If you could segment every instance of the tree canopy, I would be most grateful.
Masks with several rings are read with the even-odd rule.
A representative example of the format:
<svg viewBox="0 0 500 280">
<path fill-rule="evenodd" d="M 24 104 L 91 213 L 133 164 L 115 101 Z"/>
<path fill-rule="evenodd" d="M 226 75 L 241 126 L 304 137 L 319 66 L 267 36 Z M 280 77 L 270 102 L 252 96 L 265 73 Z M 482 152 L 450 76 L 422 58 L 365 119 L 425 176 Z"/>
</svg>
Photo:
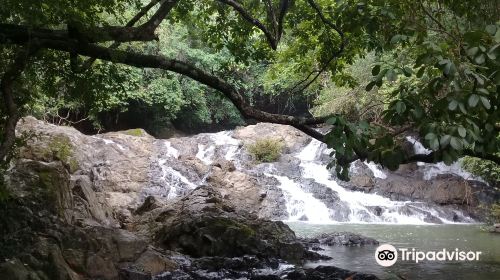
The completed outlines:
<svg viewBox="0 0 500 280">
<path fill-rule="evenodd" d="M 397 169 L 400 164 L 419 161 L 451 163 L 466 155 L 490 160 L 499 165 L 500 126 L 498 113 L 500 76 L 500 4 L 497 0 L 482 1 L 336 0 L 202 0 L 137 0 L 117 1 L 5 0 L 0 8 L 0 59 L 1 89 L 4 101 L 1 108 L 3 127 L 1 140 L 0 157 L 5 160 L 15 143 L 15 124 L 20 117 L 27 113 L 59 115 L 62 111 L 82 111 L 81 116 L 93 118 L 97 113 L 115 108 L 123 109 L 132 99 L 156 112 L 159 121 L 176 118 L 203 121 L 230 119 L 237 123 L 247 119 L 291 125 L 334 148 L 332 164 L 341 178 L 348 179 L 348 164 L 357 159 L 374 161 L 390 169 Z M 312 115 L 287 115 L 263 110 L 255 106 L 255 96 L 285 97 L 285 101 L 300 98 L 313 99 Z M 418 133 L 429 153 L 414 155 L 403 148 L 408 132 Z M 333 125 L 331 131 L 324 136 L 313 127 L 322 123 Z"/>
</svg>

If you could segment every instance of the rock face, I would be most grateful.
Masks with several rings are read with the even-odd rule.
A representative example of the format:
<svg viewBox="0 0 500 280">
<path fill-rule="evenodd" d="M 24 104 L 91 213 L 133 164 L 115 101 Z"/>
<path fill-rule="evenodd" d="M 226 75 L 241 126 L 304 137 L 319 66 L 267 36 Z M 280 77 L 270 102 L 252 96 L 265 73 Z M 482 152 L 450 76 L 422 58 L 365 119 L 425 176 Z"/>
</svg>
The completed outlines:
<svg viewBox="0 0 500 280">
<path fill-rule="evenodd" d="M 307 269 L 279 264 L 298 263 L 307 258 L 322 258 L 305 248 L 286 224 L 274 221 L 287 219 L 314 220 L 322 209 L 322 218 L 348 222 L 351 214 L 350 201 L 342 197 L 346 191 L 338 188 L 334 176 L 321 168 L 329 159 L 329 151 L 313 142 L 310 138 L 292 127 L 265 123 L 239 128 L 234 131 L 165 140 L 153 138 L 140 129 L 90 136 L 84 135 L 72 128 L 55 126 L 29 117 L 19 121 L 16 133 L 27 140 L 6 175 L 6 184 L 11 193 L 10 201 L 0 208 L 0 260 L 9 259 L 0 264 L 0 275 L 7 275 L 7 279 L 150 279 L 155 276 L 159 279 L 235 279 L 243 277 L 253 279 L 375 279 L 370 276 L 330 267 Z M 495 200 L 496 194 L 486 192 L 485 185 L 451 176 L 436 176 L 431 180 L 424 179 L 419 166 L 409 166 L 393 173 L 385 172 L 384 179 L 365 163 L 357 163 L 353 179 L 343 187 L 368 193 L 382 194 L 392 199 L 422 201 L 431 207 L 445 205 L 435 210 L 451 220 L 464 221 L 459 210 Z M 254 161 L 246 150 L 246 145 L 264 137 L 281 138 L 287 146 L 278 161 L 271 164 L 261 164 Z M 322 237 L 309 244 L 336 244 L 351 245 L 376 244 L 374 240 L 347 233 L 340 233 Z M 356 217 L 364 221 L 377 218 L 392 210 L 383 205 L 373 204 L 365 207 Z M 421 214 L 428 222 L 442 222 L 423 207 L 407 204 L 397 208 L 398 214 Z"/>
<path fill-rule="evenodd" d="M 258 218 L 250 213 L 239 211 L 214 188 L 207 186 L 202 186 L 197 188 L 176 203 L 168 210 L 159 214 L 155 221 L 161 223 L 161 228 L 156 237 L 157 241 L 166 249 L 179 251 L 194 257 L 211 256 L 236 257 L 247 255 L 253 255 L 263 258 L 277 258 L 296 263 L 300 262 L 304 255 L 304 249 L 296 240 L 295 235 L 288 226 L 281 222 L 274 222 Z"/>
<path fill-rule="evenodd" d="M 500 199 L 500 194 L 488 185 L 480 181 L 472 179 L 467 180 L 455 174 L 436 174 L 430 178 L 425 178 L 425 174 L 414 164 L 402 165 L 398 171 L 394 172 L 385 172 L 386 178 L 376 178 L 366 165 L 356 161 L 354 174 L 351 182 L 341 184 L 348 189 L 370 193 L 376 193 L 390 198 L 394 200 L 405 201 L 403 200 L 421 201 L 436 205 L 440 205 L 450 209 L 459 209 L 476 219 L 482 220 L 483 214 L 480 205 L 488 205 Z M 453 212 L 446 214 L 449 220 L 456 221 L 459 217 L 454 216 Z M 431 218 L 428 222 L 437 222 Z"/>
<path fill-rule="evenodd" d="M 6 280 L 51 279 L 70 280 L 91 279 L 201 279 L 233 279 L 249 275 L 253 279 L 305 279 L 311 272 L 288 264 L 286 270 L 278 268 L 286 261 L 299 264 L 304 258 L 317 255 L 307 251 L 287 225 L 259 218 L 263 203 L 269 196 L 258 191 L 258 185 L 263 183 L 244 173 L 236 171 L 231 162 L 221 162 L 208 167 L 197 158 L 186 156 L 181 158 L 167 143 L 133 131 L 95 136 L 82 135 L 72 128 L 52 126 L 31 118 L 24 118 L 18 126 L 18 135 L 31 135 L 6 175 L 6 183 L 11 195 L 0 208 L 0 275 Z M 196 188 L 195 181 L 211 182 L 214 186 L 206 185 Z M 247 200 L 243 196 L 256 191 L 257 195 Z M 331 269 L 331 273 L 355 273 Z M 160 193 L 156 191 L 161 187 L 168 187 Z M 257 210 L 249 211 L 254 205 Z"/>
<path fill-rule="evenodd" d="M 29 134 L 28 143 L 20 152 L 20 159 L 12 171 L 13 184 L 22 183 L 23 173 L 33 173 L 29 161 L 52 165 L 56 161 L 68 171 L 72 201 L 80 210 L 65 217 L 83 223 L 96 221 L 100 224 L 127 227 L 133 219 L 134 211 L 149 197 L 155 198 L 155 208 L 167 204 L 173 199 L 184 196 L 197 186 L 206 184 L 218 189 L 224 199 L 232 201 L 235 207 L 263 218 L 278 220 L 292 219 L 310 220 L 316 218 L 286 207 L 292 199 L 290 191 L 272 174 L 285 177 L 297 184 L 301 192 L 311 195 L 329 209 L 329 218 L 336 221 L 350 221 L 350 202 L 338 196 L 337 191 L 317 180 L 315 174 L 309 178 L 304 177 L 303 159 L 299 155 L 309 148 L 312 142 L 308 136 L 290 126 L 262 123 L 239 128 L 231 133 L 204 134 L 167 140 L 155 139 L 138 129 L 92 136 L 83 135 L 72 128 L 53 126 L 31 118 L 25 118 L 18 125 L 18 134 Z M 369 193 L 374 193 L 402 201 L 422 201 L 432 205 L 445 205 L 442 212 L 447 220 L 468 221 L 455 212 L 459 210 L 476 218 L 481 218 L 477 205 L 490 203 L 499 198 L 485 184 L 451 175 L 437 175 L 430 180 L 426 179 L 421 167 L 414 165 L 403 166 L 398 172 L 376 171 L 383 174 L 375 174 L 372 167 L 358 161 L 353 167 L 352 177 L 349 183 L 339 182 L 344 188 Z M 247 144 L 266 137 L 282 139 L 286 147 L 278 162 L 271 164 L 257 164 L 246 151 Z M 396 211 L 410 215 L 422 212 L 428 222 L 442 222 L 424 210 L 408 207 L 395 210 L 386 209 L 384 205 L 366 207 L 366 212 L 357 214 L 358 218 L 364 221 L 383 216 L 386 211 Z M 314 156 L 317 162 L 325 164 L 329 161 L 328 151 L 317 147 L 318 151 L 307 156 Z"/>
</svg>

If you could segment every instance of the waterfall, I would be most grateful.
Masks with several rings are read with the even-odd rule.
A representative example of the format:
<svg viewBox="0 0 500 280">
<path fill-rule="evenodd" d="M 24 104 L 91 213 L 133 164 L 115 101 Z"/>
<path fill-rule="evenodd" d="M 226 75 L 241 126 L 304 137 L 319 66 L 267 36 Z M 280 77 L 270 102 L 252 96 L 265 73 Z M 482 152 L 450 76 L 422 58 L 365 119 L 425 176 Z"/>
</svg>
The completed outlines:
<svg viewBox="0 0 500 280">
<path fill-rule="evenodd" d="M 333 209 L 325 209 L 325 205 L 318 202 L 314 203 L 310 200 L 317 200 L 299 187 L 300 183 L 287 178 L 273 176 L 280 179 L 281 187 L 284 191 L 290 193 L 288 197 L 287 206 L 289 213 L 304 213 L 311 222 L 324 222 L 325 216 L 329 215 L 328 222 L 375 223 L 420 224 L 426 224 L 430 221 L 439 221 L 443 223 L 454 223 L 446 218 L 445 211 L 436 206 L 421 202 L 401 201 L 395 201 L 381 195 L 348 190 L 338 184 L 336 179 L 320 160 L 322 154 L 332 152 L 322 143 L 314 139 L 295 156 L 300 160 L 301 178 L 308 178 L 331 189 L 337 194 L 343 205 L 347 207 L 347 215 L 335 215 L 335 211 L 345 211 L 340 206 Z M 372 162 L 363 162 L 372 171 L 375 177 L 383 179 L 387 178 L 385 172 L 376 164 Z M 457 167 L 449 169 L 442 168 L 440 164 L 427 166 L 430 168 L 437 169 L 444 174 L 450 171 L 457 174 L 466 174 Z M 466 221 L 472 222 L 473 220 L 466 217 L 458 210 L 453 210 L 455 215 Z M 302 217 L 296 214 L 288 216 L 290 220 L 298 220 Z M 309 209 L 296 209 L 301 206 L 306 207 L 315 207 L 314 213 Z M 313 218 L 309 218 L 313 215 L 317 216 Z M 433 176 L 429 174 L 425 176 Z"/>
<path fill-rule="evenodd" d="M 322 164 L 316 161 L 318 154 L 323 152 L 322 148 L 323 144 L 318 141 L 313 139 L 310 144 L 303 149 L 297 156 L 301 161 L 300 165 L 302 169 L 302 177 L 306 178 L 310 178 L 319 183 L 326 186 L 336 192 L 341 200 L 348 206 L 349 210 L 347 221 L 355 223 L 370 222 L 408 224 L 424 224 L 425 215 L 429 211 L 419 207 L 419 211 L 412 211 L 411 215 L 402 214 L 408 211 L 414 203 L 405 201 L 393 201 L 388 198 L 375 194 L 346 190 L 337 183 L 328 169 Z M 375 176 L 381 177 L 385 175 L 373 162 L 366 165 L 372 170 L 376 170 Z M 382 210 L 379 216 L 370 210 L 377 206 Z"/>
<path fill-rule="evenodd" d="M 313 139 L 301 149 L 293 151 L 286 159 L 275 163 L 257 164 L 251 160 L 243 146 L 241 141 L 232 137 L 233 131 L 224 131 L 217 133 L 208 133 L 195 136 L 195 144 L 197 148 L 195 156 L 206 165 L 211 165 L 221 159 L 233 161 L 237 169 L 253 176 L 263 176 L 274 179 L 272 184 L 280 190 L 286 203 L 286 208 L 289 221 L 305 221 L 313 223 L 383 223 L 406 224 L 424 224 L 436 222 L 445 223 L 454 223 L 450 217 L 450 212 L 462 221 L 474 222 L 458 210 L 454 210 L 435 205 L 430 205 L 424 202 L 396 201 L 375 193 L 368 193 L 346 189 L 338 183 L 336 178 L 332 171 L 326 168 L 325 162 L 333 151 L 327 148 L 325 144 Z M 195 180 L 191 180 L 175 167 L 180 161 L 180 152 L 172 146 L 170 142 L 163 140 L 162 152 L 156 164 L 159 175 L 154 186 L 147 189 L 150 194 L 159 195 L 167 199 L 182 196 L 186 191 L 195 187 L 206 180 L 211 171 Z M 429 179 L 438 174 L 451 173 L 460 175 L 466 178 L 470 178 L 469 174 L 461 170 L 458 165 L 446 166 L 442 163 L 436 164 L 425 164 L 419 163 L 419 167 L 424 171 L 424 178 Z M 363 162 L 359 167 L 351 166 L 351 172 L 364 165 L 372 172 L 374 177 L 382 181 L 387 178 L 389 173 L 373 162 Z M 421 153 L 429 152 L 419 142 L 412 138 L 408 138 L 414 145 L 415 151 Z"/>
<path fill-rule="evenodd" d="M 431 164 L 420 162 L 416 163 L 423 171 L 425 181 L 426 180 L 430 180 L 441 174 L 453 174 L 461 177 L 467 180 L 471 180 L 471 179 L 484 182 L 482 179 L 466 171 L 461 168 L 461 159 L 450 165 L 446 165 L 443 161 L 435 164 Z M 419 141 L 409 135 L 406 139 L 413 145 L 415 155 L 416 154 L 428 154 L 432 152 L 431 150 L 425 148 Z"/>
<path fill-rule="evenodd" d="M 313 197 L 312 193 L 306 193 L 301 189 L 300 185 L 287 177 L 283 176 L 274 175 L 267 173 L 266 176 L 271 176 L 275 178 L 280 182 L 278 187 L 284 191 L 287 202 L 287 209 L 289 216 L 289 220 L 302 220 L 307 219 L 308 221 L 320 223 L 326 223 L 330 222 L 329 213 L 329 209 L 325 204 Z"/>
</svg>

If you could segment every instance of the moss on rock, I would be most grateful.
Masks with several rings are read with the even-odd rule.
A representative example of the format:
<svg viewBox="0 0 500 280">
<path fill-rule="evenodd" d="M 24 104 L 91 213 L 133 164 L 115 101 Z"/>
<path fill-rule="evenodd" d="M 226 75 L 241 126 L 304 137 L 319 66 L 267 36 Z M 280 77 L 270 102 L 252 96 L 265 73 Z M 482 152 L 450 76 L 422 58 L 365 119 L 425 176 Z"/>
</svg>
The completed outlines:
<svg viewBox="0 0 500 280">
<path fill-rule="evenodd" d="M 132 129 L 121 131 L 121 133 L 132 136 L 139 137 L 143 137 L 147 136 L 147 134 L 143 129 L 135 128 L 137 129 Z"/>
<path fill-rule="evenodd" d="M 48 144 L 48 148 L 47 153 L 49 153 L 53 159 L 59 160 L 65 164 L 68 168 L 71 173 L 72 173 L 79 169 L 79 164 L 75 156 L 72 143 L 68 137 L 63 135 L 56 135 L 51 139 L 52 141 Z"/>
</svg>

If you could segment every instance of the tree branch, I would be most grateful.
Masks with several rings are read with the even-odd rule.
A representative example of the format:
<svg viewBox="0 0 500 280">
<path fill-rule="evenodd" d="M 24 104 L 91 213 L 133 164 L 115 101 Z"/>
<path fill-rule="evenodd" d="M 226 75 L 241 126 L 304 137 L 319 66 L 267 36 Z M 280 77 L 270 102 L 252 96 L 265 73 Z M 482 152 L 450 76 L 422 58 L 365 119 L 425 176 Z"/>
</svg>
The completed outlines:
<svg viewBox="0 0 500 280">
<path fill-rule="evenodd" d="M 161 23 L 167 16 L 175 5 L 180 1 L 178 0 L 160 0 L 161 5 L 160 6 L 155 14 L 144 24 L 139 27 L 139 28 L 147 33 L 151 33 L 153 34 Z M 156 3 L 152 5 L 154 6 Z M 143 13 L 147 13 L 147 11 Z M 141 15 L 139 18 L 142 17 Z M 154 0 L 152 1 L 155 2 Z"/>
<path fill-rule="evenodd" d="M 149 10 L 161 1 L 159 0 L 152 0 L 149 4 L 143 7 L 133 18 L 129 20 L 125 26 L 128 27 L 132 27 L 145 15 L 149 12 Z M 93 58 L 88 58 L 79 69 L 79 72 L 82 72 L 90 68 L 95 61 L 97 59 Z M 108 48 L 115 49 L 121 45 L 121 42 L 115 42 Z"/>
<path fill-rule="evenodd" d="M 13 38 L 14 41 L 27 41 L 31 38 L 54 40 L 64 40 L 69 38 L 73 38 L 86 43 L 93 43 L 113 41 L 118 42 L 147 41 L 157 40 L 158 39 L 154 32 L 179 0 L 161 0 L 161 5 L 156 13 L 144 24 L 138 27 L 132 27 L 146 12 L 158 2 L 154 0 L 150 4 L 143 9 L 132 21 L 131 19 L 132 24 L 125 26 L 111 26 L 91 28 L 82 27 L 77 23 L 70 24 L 69 30 L 55 30 L 10 24 L 0 24 L 0 29 L 7 38 Z"/>
<path fill-rule="evenodd" d="M 141 54 L 119 50 L 115 50 L 108 48 L 91 44 L 84 44 L 77 40 L 72 39 L 60 40 L 41 39 L 25 36 L 16 36 L 8 37 L 8 35 L 0 30 L 0 43 L 12 43 L 24 45 L 32 40 L 36 40 L 41 47 L 71 53 L 76 53 L 81 55 L 142 68 L 155 68 L 170 71 L 187 76 L 207 86 L 217 90 L 224 94 L 231 101 L 244 117 L 249 118 L 253 118 L 260 121 L 291 125 L 299 128 L 308 125 L 318 124 L 324 122 L 325 118 L 308 118 L 268 113 L 254 108 L 246 103 L 242 93 L 237 90 L 234 86 L 218 77 L 202 70 L 191 64 L 181 61 L 160 56 Z M 312 134 L 313 137 L 318 138 L 317 132 L 313 134 L 309 129 L 304 129 L 306 134 Z"/>
<path fill-rule="evenodd" d="M 15 127 L 20 117 L 20 113 L 18 109 L 18 106 L 15 101 L 13 93 L 13 85 L 15 81 L 21 74 L 25 68 L 29 58 L 38 48 L 33 48 L 25 47 L 18 52 L 13 62 L 4 74 L 0 83 L 0 92 L 1 90 L 7 117 L 4 125 L 3 138 L 0 147 L 0 161 L 5 161 L 11 150 L 15 142 Z"/>
<path fill-rule="evenodd" d="M 345 37 L 344 33 L 334 24 L 325 17 L 322 12 L 319 6 L 312 0 L 308 0 L 309 5 L 314 9 L 324 24 L 334 30 L 338 33 L 341 39 L 341 43 L 338 49 L 334 51 L 330 57 L 319 70 L 314 70 L 309 73 L 306 78 L 301 81 L 297 83 L 290 89 L 284 92 L 290 92 L 290 94 L 293 94 L 304 91 L 306 89 L 317 80 L 322 73 L 328 68 L 333 60 L 341 55 L 344 50 L 347 43 L 347 39 Z M 312 79 L 309 78 L 316 73 Z"/>
<path fill-rule="evenodd" d="M 278 42 L 277 39 L 268 29 L 262 22 L 255 18 L 241 5 L 237 2 L 233 0 L 217 0 L 220 2 L 230 6 L 240 14 L 245 20 L 259 29 L 263 32 L 268 42 L 273 50 L 276 50 Z"/>
</svg>

